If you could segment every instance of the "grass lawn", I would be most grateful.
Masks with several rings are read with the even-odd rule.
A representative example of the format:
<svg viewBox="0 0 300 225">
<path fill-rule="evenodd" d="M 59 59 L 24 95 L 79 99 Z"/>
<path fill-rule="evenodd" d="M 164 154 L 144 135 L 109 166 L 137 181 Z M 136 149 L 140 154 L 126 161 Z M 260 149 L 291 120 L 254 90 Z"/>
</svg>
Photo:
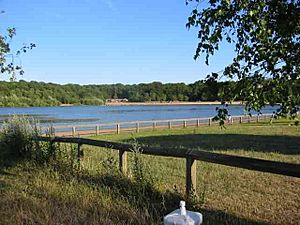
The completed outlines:
<svg viewBox="0 0 300 225">
<path fill-rule="evenodd" d="M 0 224 L 159 224 L 163 215 L 175 208 L 183 196 L 185 188 L 185 160 L 167 157 L 147 156 L 142 155 L 143 178 L 151 181 L 152 187 L 146 186 L 142 188 L 130 178 L 136 174 L 134 154 L 129 154 L 129 178 L 122 177 L 115 171 L 117 154 L 114 150 L 84 146 L 85 154 L 82 163 L 80 172 L 74 174 L 64 173 L 45 167 L 35 166 L 30 163 L 23 162 L 0 169 Z M 204 224 L 256 224 L 260 225 L 269 224 L 299 224 L 300 218 L 300 179 L 252 171 L 202 162 L 197 162 L 197 191 L 194 198 L 188 201 L 187 208 L 199 211 L 204 214 Z M 272 125 L 265 122 L 227 126 L 226 130 L 218 127 L 204 127 L 197 129 L 188 129 L 149 131 L 114 135 L 103 135 L 91 138 L 96 139 L 138 143 L 140 145 L 181 148 L 185 147 L 202 150 L 294 163 L 300 163 L 300 126 L 289 126 L 289 122 L 285 120 L 275 121 Z"/>
</svg>

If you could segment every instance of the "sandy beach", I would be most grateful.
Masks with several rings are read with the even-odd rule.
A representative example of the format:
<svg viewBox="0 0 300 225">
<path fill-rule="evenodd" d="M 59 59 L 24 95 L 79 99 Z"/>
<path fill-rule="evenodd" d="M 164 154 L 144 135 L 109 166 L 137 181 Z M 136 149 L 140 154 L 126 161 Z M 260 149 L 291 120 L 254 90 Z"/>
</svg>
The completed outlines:
<svg viewBox="0 0 300 225">
<path fill-rule="evenodd" d="M 111 106 L 130 106 L 149 105 L 219 105 L 222 103 L 218 101 L 207 101 L 189 102 L 176 101 L 168 102 L 156 102 L 152 101 L 150 102 L 106 102 L 106 104 L 104 105 Z M 236 101 L 229 104 L 232 105 L 241 105 L 242 103 L 243 102 Z"/>
</svg>

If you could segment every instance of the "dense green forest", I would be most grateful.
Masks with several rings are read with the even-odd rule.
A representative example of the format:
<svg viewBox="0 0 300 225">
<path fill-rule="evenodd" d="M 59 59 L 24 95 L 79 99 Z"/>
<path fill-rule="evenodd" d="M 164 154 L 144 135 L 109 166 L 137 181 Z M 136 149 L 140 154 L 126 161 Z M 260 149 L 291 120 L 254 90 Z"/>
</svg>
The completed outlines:
<svg viewBox="0 0 300 225">
<path fill-rule="evenodd" d="M 222 90 L 226 90 L 231 87 L 231 89 L 237 86 L 234 82 L 222 82 L 198 81 L 192 84 L 178 83 L 171 83 L 163 84 L 159 82 L 154 82 L 147 84 L 143 84 L 125 85 L 121 84 L 103 85 L 86 85 L 68 84 L 64 85 L 32 81 L 28 82 L 22 80 L 17 82 L 10 82 L 0 81 L 0 106 L 57 106 L 63 104 L 73 104 L 77 105 L 81 104 L 86 105 L 97 105 L 104 104 L 107 99 L 121 99 L 126 98 L 130 102 L 159 101 L 214 101 L 219 100 L 218 93 Z"/>
<path fill-rule="evenodd" d="M 22 80 L 17 82 L 12 82 L 0 81 L 0 106 L 57 106 L 62 104 L 87 105 L 99 105 L 104 104 L 107 99 L 121 99 L 126 98 L 130 102 L 159 101 L 215 101 L 226 100 L 232 97 L 232 95 L 236 96 L 236 100 L 242 99 L 240 87 L 241 85 L 237 82 L 218 82 L 210 80 L 205 81 L 201 80 L 191 84 L 179 83 L 169 83 L 163 84 L 159 82 L 145 83 L 129 85 L 118 84 L 104 85 L 87 85 L 69 84 L 63 85 L 51 83 L 38 82 L 34 81 L 28 82 Z M 299 83 L 299 93 L 300 91 L 300 81 Z"/>
</svg>

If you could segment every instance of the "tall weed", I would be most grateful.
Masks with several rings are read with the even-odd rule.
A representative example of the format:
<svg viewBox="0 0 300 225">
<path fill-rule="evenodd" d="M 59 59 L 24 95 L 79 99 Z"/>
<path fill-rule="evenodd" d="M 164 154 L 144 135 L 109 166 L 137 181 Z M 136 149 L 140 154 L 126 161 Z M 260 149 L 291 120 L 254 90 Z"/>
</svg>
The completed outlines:
<svg viewBox="0 0 300 225">
<path fill-rule="evenodd" d="M 146 185 L 154 186 L 155 184 L 155 179 L 153 175 L 150 171 L 150 167 L 143 158 L 142 153 L 142 149 L 135 140 L 132 145 L 133 145 L 133 148 L 131 149 L 132 155 L 131 171 L 131 175 L 135 182 L 136 182 L 142 186 L 148 186 Z"/>
<path fill-rule="evenodd" d="M 160 218 L 162 211 L 166 210 L 165 203 L 165 197 L 157 188 L 157 178 L 151 171 L 150 165 L 147 163 L 142 154 L 142 149 L 135 140 L 134 140 L 132 151 L 132 160 L 130 169 L 130 174 L 132 178 L 134 183 L 132 192 L 134 193 L 134 200 L 135 204 L 139 206 L 140 208 L 144 210 L 145 215 L 149 215 L 151 217 L 156 218 Z"/>
</svg>

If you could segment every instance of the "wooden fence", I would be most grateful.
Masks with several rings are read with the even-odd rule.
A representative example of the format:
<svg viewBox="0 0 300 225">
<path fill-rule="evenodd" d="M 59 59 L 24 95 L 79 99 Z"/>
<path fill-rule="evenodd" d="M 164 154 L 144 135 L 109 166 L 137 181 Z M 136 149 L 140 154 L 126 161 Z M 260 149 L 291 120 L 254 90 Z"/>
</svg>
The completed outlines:
<svg viewBox="0 0 300 225">
<path fill-rule="evenodd" d="M 188 119 L 159 120 L 153 121 L 142 121 L 124 122 L 104 124 L 93 124 L 73 125 L 42 127 L 43 133 L 48 133 L 55 136 L 71 136 L 75 137 L 87 135 L 92 135 L 109 134 L 114 133 L 118 134 L 122 132 L 139 132 L 142 130 L 148 130 L 169 129 L 186 128 L 190 127 L 199 128 L 205 126 L 211 126 L 219 123 L 217 121 L 213 121 L 212 118 L 190 118 Z M 230 125 L 236 123 L 249 123 L 254 121 L 257 122 L 261 119 L 271 118 L 273 114 L 264 114 L 256 116 L 233 116 L 228 119 L 226 123 Z"/>
<path fill-rule="evenodd" d="M 197 166 L 196 164 L 197 160 L 229 166 L 264 172 L 289 176 L 300 178 L 300 164 L 296 164 L 280 162 L 237 156 L 223 154 L 204 151 L 187 149 L 144 147 L 142 147 L 142 154 L 170 157 L 182 158 L 186 158 L 186 192 L 188 195 L 195 191 L 196 191 L 196 180 Z M 127 152 L 131 152 L 134 148 L 134 146 L 130 144 L 88 139 L 83 138 L 57 137 L 39 137 L 39 141 L 45 141 L 53 143 L 56 142 L 78 144 L 78 161 L 83 155 L 82 145 L 86 145 L 102 147 L 114 149 L 119 151 L 119 168 L 122 173 L 127 174 Z"/>
</svg>

